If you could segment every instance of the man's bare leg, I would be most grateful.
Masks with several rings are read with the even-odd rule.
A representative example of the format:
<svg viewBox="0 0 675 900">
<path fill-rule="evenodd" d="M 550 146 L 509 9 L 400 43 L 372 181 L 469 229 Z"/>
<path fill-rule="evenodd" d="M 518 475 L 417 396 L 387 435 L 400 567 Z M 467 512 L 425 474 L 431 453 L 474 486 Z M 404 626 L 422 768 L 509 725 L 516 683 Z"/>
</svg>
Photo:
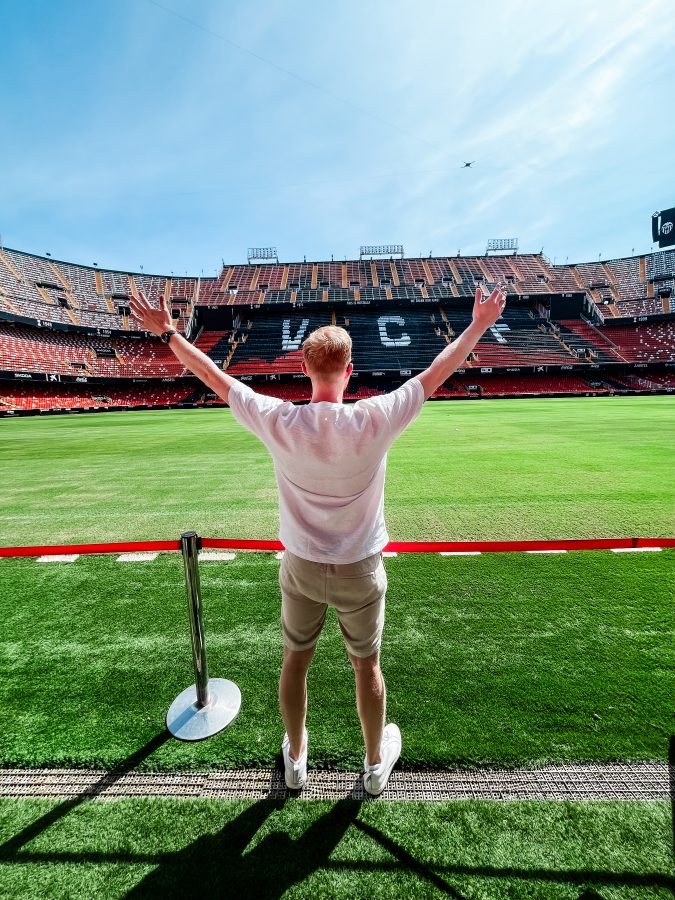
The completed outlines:
<svg viewBox="0 0 675 900">
<path fill-rule="evenodd" d="M 361 723 L 366 749 L 367 765 L 374 765 L 382 762 L 380 753 L 383 729 L 385 724 L 386 690 L 379 664 L 379 651 L 365 659 L 348 654 L 355 673 L 357 707 Z"/>
<path fill-rule="evenodd" d="M 307 698 L 306 677 L 315 649 L 303 651 L 293 651 L 284 647 L 284 655 L 279 686 L 279 699 L 282 716 L 289 739 L 291 759 L 298 760 L 305 750 L 304 741 L 304 731 L 307 708 Z"/>
</svg>

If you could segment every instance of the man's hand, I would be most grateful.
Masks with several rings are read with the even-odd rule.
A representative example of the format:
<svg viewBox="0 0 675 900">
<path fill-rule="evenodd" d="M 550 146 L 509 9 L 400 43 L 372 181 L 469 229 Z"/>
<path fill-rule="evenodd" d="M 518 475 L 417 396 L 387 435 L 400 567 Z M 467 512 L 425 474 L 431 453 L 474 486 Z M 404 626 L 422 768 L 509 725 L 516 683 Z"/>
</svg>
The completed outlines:
<svg viewBox="0 0 675 900">
<path fill-rule="evenodd" d="M 503 285 L 498 284 L 489 296 L 484 299 L 481 285 L 479 284 L 476 289 L 474 306 L 472 315 L 473 321 L 480 325 L 483 331 L 494 325 L 501 315 L 505 307 L 506 297 Z"/>
<path fill-rule="evenodd" d="M 505 307 L 506 298 L 503 286 L 499 284 L 485 300 L 480 284 L 476 289 L 472 323 L 458 337 L 441 352 L 426 370 L 416 376 L 422 384 L 427 399 L 463 364 L 486 330 L 492 326 L 501 315 Z"/>
<path fill-rule="evenodd" d="M 154 309 L 143 292 L 140 290 L 138 298 L 131 297 L 130 306 L 132 314 L 143 326 L 145 330 L 153 333 L 158 337 L 165 332 L 173 328 L 172 321 L 164 295 L 160 296 L 159 309 Z"/>
<path fill-rule="evenodd" d="M 236 383 L 235 379 L 220 370 L 208 356 L 191 344 L 180 333 L 171 338 L 169 348 L 180 362 L 222 398 L 225 402 L 229 402 L 229 388 Z M 160 296 L 159 309 L 154 309 L 143 292 L 139 291 L 139 297 L 131 299 L 130 305 L 133 316 L 142 324 L 143 328 L 159 336 L 173 328 L 169 310 L 164 296 Z"/>
</svg>

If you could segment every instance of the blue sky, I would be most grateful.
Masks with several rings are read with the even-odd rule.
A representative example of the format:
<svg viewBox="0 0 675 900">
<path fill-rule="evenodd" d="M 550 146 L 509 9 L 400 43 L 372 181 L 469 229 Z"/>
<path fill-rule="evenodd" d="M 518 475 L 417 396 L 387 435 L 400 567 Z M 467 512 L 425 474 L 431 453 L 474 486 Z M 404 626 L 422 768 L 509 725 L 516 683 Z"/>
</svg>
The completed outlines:
<svg viewBox="0 0 675 900">
<path fill-rule="evenodd" d="M 225 262 L 245 263 L 247 246 L 277 246 L 281 261 L 355 258 L 361 244 L 402 243 L 407 256 L 483 253 L 488 237 L 518 237 L 521 252 L 543 251 L 559 264 L 651 251 L 651 212 L 675 205 L 675 122 L 673 96 L 675 21 L 671 0 L 553 0 L 446 2 L 435 0 L 320 3 L 270 0 L 253 3 L 206 0 L 0 0 L 2 103 L 0 154 L 0 232 L 4 245 L 80 263 L 147 272 L 212 275 Z M 475 160 L 474 169 L 461 169 L 464 160 Z"/>
</svg>

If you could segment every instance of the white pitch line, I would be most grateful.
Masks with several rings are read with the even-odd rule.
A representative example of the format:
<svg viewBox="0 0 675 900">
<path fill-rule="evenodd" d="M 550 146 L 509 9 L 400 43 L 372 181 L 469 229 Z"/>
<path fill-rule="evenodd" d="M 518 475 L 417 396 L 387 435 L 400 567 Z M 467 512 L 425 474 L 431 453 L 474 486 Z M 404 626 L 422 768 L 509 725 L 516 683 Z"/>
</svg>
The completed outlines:
<svg viewBox="0 0 675 900">
<path fill-rule="evenodd" d="M 444 556 L 470 555 L 481 555 L 481 551 L 441 551 L 439 555 Z"/>
<path fill-rule="evenodd" d="M 398 553 L 394 551 L 383 551 L 383 557 L 391 558 L 399 556 L 398 555 Z"/>
<path fill-rule="evenodd" d="M 151 562 L 158 556 L 158 552 L 149 552 L 136 552 L 124 553 L 117 557 L 117 562 Z"/>
<path fill-rule="evenodd" d="M 230 561 L 235 559 L 235 553 L 231 552 L 201 551 L 199 554 L 199 561 Z"/>
<path fill-rule="evenodd" d="M 534 554 L 564 554 L 568 551 L 564 549 L 542 549 L 540 550 L 528 550 L 524 552 Z"/>
<path fill-rule="evenodd" d="M 284 551 L 279 551 L 275 553 L 275 559 L 277 560 L 281 560 L 283 559 Z"/>
<path fill-rule="evenodd" d="M 78 558 L 79 554 L 73 554 L 67 555 L 46 555 L 38 557 L 36 561 L 42 563 L 53 562 L 72 563 Z"/>
<path fill-rule="evenodd" d="M 662 548 L 660 547 L 639 547 L 635 548 L 612 548 L 612 552 L 616 553 L 629 552 L 660 552 Z"/>
</svg>

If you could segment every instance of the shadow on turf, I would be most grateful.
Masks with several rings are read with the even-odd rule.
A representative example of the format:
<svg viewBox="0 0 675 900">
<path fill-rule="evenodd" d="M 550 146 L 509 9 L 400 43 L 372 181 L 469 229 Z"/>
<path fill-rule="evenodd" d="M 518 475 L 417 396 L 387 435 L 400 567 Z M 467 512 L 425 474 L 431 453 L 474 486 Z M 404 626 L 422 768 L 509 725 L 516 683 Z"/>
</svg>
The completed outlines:
<svg viewBox="0 0 675 900">
<path fill-rule="evenodd" d="M 260 898 L 279 898 L 291 887 L 302 882 L 317 870 L 379 870 L 380 864 L 363 862 L 331 863 L 331 855 L 351 826 L 355 826 L 386 847 L 400 862 L 393 867 L 409 870 L 456 900 L 465 900 L 464 896 L 451 887 L 430 869 L 382 834 L 357 820 L 362 801 L 345 799 L 338 801 L 296 839 L 281 831 L 269 832 L 251 851 L 245 852 L 268 817 L 285 806 L 286 800 L 259 801 L 247 809 L 215 835 L 203 836 L 182 851 L 166 857 L 156 869 L 125 895 L 126 899 L 244 896 Z"/>
<path fill-rule="evenodd" d="M 16 835 L 0 845 L 0 860 L 5 860 L 12 857 L 18 850 L 86 800 L 93 799 L 138 765 L 173 737 L 167 729 L 157 735 L 144 746 L 126 759 L 116 769 L 106 772 L 97 783 L 75 798 L 69 799 L 51 809 Z"/>
<path fill-rule="evenodd" d="M 204 835 L 180 852 L 155 854 L 131 853 L 19 853 L 21 848 L 84 801 L 93 798 L 150 755 L 172 736 L 165 730 L 125 761 L 124 765 L 104 776 L 94 787 L 78 797 L 60 804 L 0 846 L 0 861 L 20 863 L 118 863 L 155 865 L 155 869 L 126 894 L 126 898 L 180 898 L 242 895 L 278 899 L 287 890 L 319 870 L 336 872 L 390 872 L 397 869 L 415 874 L 442 893 L 459 900 L 466 900 L 465 896 L 447 883 L 441 876 L 512 879 L 573 884 L 583 889 L 577 900 L 603 900 L 602 895 L 588 885 L 646 888 L 662 887 L 674 890 L 675 879 L 656 873 L 642 875 L 630 872 L 580 871 L 557 872 L 551 870 L 437 865 L 432 868 L 414 858 L 405 848 L 376 828 L 358 818 L 363 801 L 351 798 L 338 801 L 296 839 L 281 831 L 269 832 L 252 850 L 245 852 L 270 815 L 282 809 L 288 799 L 258 801 L 250 806 L 215 835 Z M 393 857 L 393 861 L 340 861 L 329 858 L 351 826 L 370 838 Z M 671 811 L 675 846 L 675 735 L 669 741 L 669 764 Z M 272 796 L 280 787 L 281 774 L 270 784 Z"/>
<path fill-rule="evenodd" d="M 413 874 L 440 893 L 458 900 L 467 900 L 466 896 L 446 882 L 445 878 L 514 880 L 524 884 L 535 882 L 576 886 L 581 892 L 577 900 L 604 900 L 594 887 L 675 888 L 675 879 L 659 873 L 614 872 L 599 870 L 565 871 L 443 864 L 430 866 L 418 860 L 407 850 L 376 827 L 359 819 L 360 809 L 371 801 L 357 801 L 347 798 L 337 802 L 298 837 L 293 838 L 283 831 L 272 829 L 249 850 L 268 818 L 293 800 L 263 800 L 253 803 L 216 834 L 203 835 L 180 851 L 152 853 L 134 852 L 80 852 L 73 850 L 54 852 L 15 851 L 73 808 L 81 799 L 62 804 L 0 848 L 0 861 L 18 864 L 81 865 L 151 865 L 154 869 L 125 895 L 126 900 L 210 898 L 237 896 L 276 899 L 317 871 L 335 875 L 351 873 L 388 874 L 396 872 Z M 385 859 L 331 859 L 332 855 L 351 826 L 368 837 L 391 858 Z"/>
<path fill-rule="evenodd" d="M 603 896 L 589 885 L 647 889 L 656 887 L 675 888 L 675 880 L 664 875 L 590 870 L 561 872 L 553 870 L 441 865 L 430 866 L 419 861 L 397 842 L 372 825 L 359 819 L 359 812 L 366 801 L 342 799 L 295 839 L 283 831 L 273 830 L 249 850 L 267 819 L 285 806 L 288 800 L 265 800 L 254 803 L 216 834 L 203 836 L 179 852 L 133 860 L 157 864 L 156 868 L 124 896 L 126 900 L 153 900 L 237 896 L 276 900 L 317 871 L 337 875 L 349 873 L 380 873 L 385 876 L 395 871 L 412 874 L 440 893 L 458 900 L 468 899 L 444 879 L 458 876 L 464 879 L 512 879 L 525 883 L 537 882 L 574 885 L 581 891 L 577 900 L 603 900 Z M 335 860 L 330 858 L 351 826 L 375 842 L 392 860 Z M 79 861 L 95 861 L 85 853 Z M 104 858 L 115 862 L 115 854 Z"/>
</svg>

